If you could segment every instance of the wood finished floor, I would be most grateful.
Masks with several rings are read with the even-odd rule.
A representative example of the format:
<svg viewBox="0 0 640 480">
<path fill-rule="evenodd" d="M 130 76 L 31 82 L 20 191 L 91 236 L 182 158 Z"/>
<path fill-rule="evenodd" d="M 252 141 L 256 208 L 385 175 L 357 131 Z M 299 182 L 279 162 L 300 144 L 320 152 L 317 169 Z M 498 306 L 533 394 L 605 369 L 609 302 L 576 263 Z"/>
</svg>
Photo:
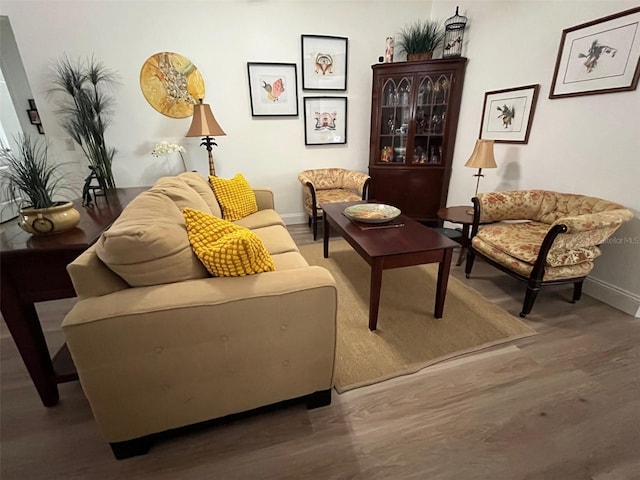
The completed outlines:
<svg viewBox="0 0 640 480">
<path fill-rule="evenodd" d="M 299 403 L 172 436 L 155 445 L 147 456 L 117 462 L 98 432 L 78 382 L 60 385 L 61 404 L 49 409 L 42 406 L 3 321 L 1 331 L 0 479 L 27 479 L 354 479 L 629 480 L 640 479 L 640 321 L 586 296 L 576 305 L 570 304 L 571 286 L 543 290 L 526 322 L 540 334 L 423 370 L 419 373 L 338 395 L 334 392 L 331 406 L 309 411 Z M 452 267 L 452 274 L 517 316 L 524 286 L 482 263 L 477 263 L 471 280 L 465 280 L 462 267 Z M 74 300 L 61 300 L 37 305 L 51 350 L 57 350 L 64 340 L 58 326 Z M 306 225 L 289 227 L 298 245 L 313 241 Z"/>
</svg>

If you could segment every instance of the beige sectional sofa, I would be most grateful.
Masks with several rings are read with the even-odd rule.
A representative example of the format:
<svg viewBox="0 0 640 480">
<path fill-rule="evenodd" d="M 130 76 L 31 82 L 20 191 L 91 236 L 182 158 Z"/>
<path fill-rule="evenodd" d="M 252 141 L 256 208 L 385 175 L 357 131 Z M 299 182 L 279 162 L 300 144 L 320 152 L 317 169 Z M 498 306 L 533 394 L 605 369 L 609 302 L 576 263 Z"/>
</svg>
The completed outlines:
<svg viewBox="0 0 640 480">
<path fill-rule="evenodd" d="M 311 407 L 330 403 L 335 351 L 337 296 L 335 281 L 326 269 L 306 263 L 274 208 L 273 193 L 268 189 L 254 189 L 259 211 L 235 222 L 256 232 L 274 260 L 275 271 L 237 277 L 212 277 L 193 253 L 180 209 L 188 207 L 221 216 L 220 205 L 205 178 L 191 171 L 176 177 L 166 177 L 131 202 L 101 239 L 67 267 L 79 298 L 62 326 L 85 393 L 102 434 L 118 458 L 147 453 L 153 434 L 303 396 Z"/>
</svg>

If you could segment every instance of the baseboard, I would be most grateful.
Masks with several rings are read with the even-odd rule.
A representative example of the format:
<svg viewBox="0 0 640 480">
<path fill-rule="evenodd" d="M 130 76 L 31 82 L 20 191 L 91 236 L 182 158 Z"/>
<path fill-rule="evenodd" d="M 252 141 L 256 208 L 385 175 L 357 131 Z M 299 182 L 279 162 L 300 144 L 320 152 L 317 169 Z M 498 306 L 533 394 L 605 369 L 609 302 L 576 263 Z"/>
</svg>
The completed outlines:
<svg viewBox="0 0 640 480">
<path fill-rule="evenodd" d="M 628 314 L 637 318 L 640 317 L 640 297 L 632 293 L 593 277 L 587 277 L 584 283 L 583 292 L 588 295 Z"/>
<path fill-rule="evenodd" d="M 282 214 L 281 216 L 286 225 L 306 224 L 308 222 L 308 218 L 306 214 L 302 213 L 303 214 Z"/>
</svg>

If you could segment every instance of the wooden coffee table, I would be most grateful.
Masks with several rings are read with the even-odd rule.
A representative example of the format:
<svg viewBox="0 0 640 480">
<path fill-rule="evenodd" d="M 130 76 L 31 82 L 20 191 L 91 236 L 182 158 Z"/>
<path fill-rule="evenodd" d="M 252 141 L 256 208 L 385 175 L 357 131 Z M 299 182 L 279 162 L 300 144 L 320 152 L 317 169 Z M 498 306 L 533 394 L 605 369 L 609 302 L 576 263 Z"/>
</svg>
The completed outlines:
<svg viewBox="0 0 640 480">
<path fill-rule="evenodd" d="M 456 242 L 402 214 L 392 224 L 364 224 L 353 222 L 342 213 L 347 206 L 368 202 L 360 202 L 328 203 L 321 204 L 324 215 L 323 245 L 325 258 L 329 258 L 329 239 L 331 228 L 339 233 L 371 267 L 369 318 L 369 330 L 376 330 L 383 270 L 422 264 L 439 263 L 434 313 L 434 318 L 442 318 L 453 249 L 459 246 Z"/>
</svg>

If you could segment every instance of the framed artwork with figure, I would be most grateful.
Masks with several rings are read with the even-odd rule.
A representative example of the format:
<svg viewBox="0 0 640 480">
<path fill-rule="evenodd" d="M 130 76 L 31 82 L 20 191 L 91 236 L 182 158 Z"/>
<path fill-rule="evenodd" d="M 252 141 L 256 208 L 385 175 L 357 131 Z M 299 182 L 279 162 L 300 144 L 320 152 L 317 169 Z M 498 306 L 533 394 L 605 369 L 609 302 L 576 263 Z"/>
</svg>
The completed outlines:
<svg viewBox="0 0 640 480">
<path fill-rule="evenodd" d="M 640 76 L 640 7 L 628 10 L 563 30 L 550 91 L 549 98 L 556 98 L 636 90 Z"/>
<path fill-rule="evenodd" d="M 252 116 L 298 116 L 297 77 L 297 68 L 295 63 L 273 63 L 247 62 L 249 90 Z"/>
<path fill-rule="evenodd" d="M 346 144 L 347 136 L 347 97 L 304 97 L 304 104 L 305 134 L 305 145 Z"/>
<path fill-rule="evenodd" d="M 485 95 L 479 139 L 493 140 L 497 143 L 528 143 L 528 140 L 536 104 L 539 88 L 538 84 L 486 92 Z"/>
<path fill-rule="evenodd" d="M 328 90 L 345 91 L 347 87 L 347 75 L 348 41 L 346 37 L 323 36 L 317 35 L 301 35 L 302 61 L 302 90 Z"/>
</svg>

